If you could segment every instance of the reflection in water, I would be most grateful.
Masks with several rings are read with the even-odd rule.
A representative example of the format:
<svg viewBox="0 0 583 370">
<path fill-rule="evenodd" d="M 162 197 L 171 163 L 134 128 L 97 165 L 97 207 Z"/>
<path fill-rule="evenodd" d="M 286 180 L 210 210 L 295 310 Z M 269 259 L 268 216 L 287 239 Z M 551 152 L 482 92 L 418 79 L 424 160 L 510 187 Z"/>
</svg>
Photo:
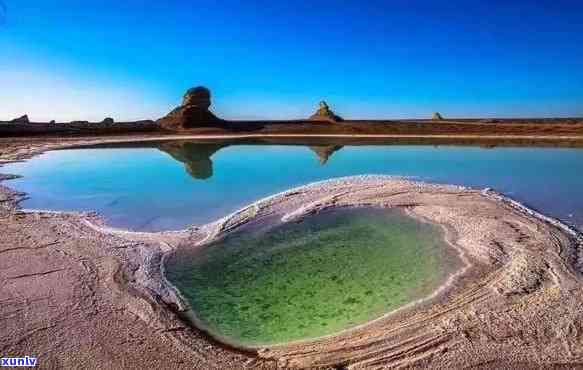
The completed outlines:
<svg viewBox="0 0 583 370">
<path fill-rule="evenodd" d="M 321 164 L 321 165 L 325 165 L 328 161 L 332 154 L 341 149 L 343 147 L 340 145 L 328 145 L 326 146 L 309 146 L 310 149 L 315 152 L 318 157 Z"/>
<path fill-rule="evenodd" d="M 21 204 L 26 208 L 74 211 L 98 211 L 111 225 L 138 230 L 155 231 L 177 229 L 214 220 L 263 197 L 311 182 L 340 177 L 368 174 L 407 176 L 424 181 L 456 184 L 478 188 L 491 187 L 543 212 L 583 227 L 583 175 L 583 149 L 576 143 L 534 142 L 492 142 L 408 141 L 387 142 L 370 139 L 313 138 L 309 140 L 292 138 L 268 138 L 221 141 L 198 141 L 109 143 L 96 146 L 48 152 L 29 161 L 5 165 L 0 172 L 21 175 L 20 179 L 10 181 L 9 186 L 30 196 Z M 565 147 L 545 149 L 544 145 Z M 538 145 L 523 147 L 518 144 Z"/>
<path fill-rule="evenodd" d="M 196 179 L 206 180 L 213 176 L 213 165 L 211 157 L 221 149 L 229 146 L 229 143 L 199 143 L 188 141 L 171 141 L 167 142 L 162 142 L 157 144 L 158 149 L 168 154 L 178 161 L 184 163 L 187 173 Z M 321 165 L 325 165 L 333 154 L 344 146 L 338 145 L 314 145 L 309 147 L 317 156 Z"/>
<path fill-rule="evenodd" d="M 194 178 L 203 180 L 211 178 L 213 174 L 213 166 L 211 156 L 224 147 L 229 145 L 217 143 L 197 143 L 181 141 L 161 142 L 158 148 L 162 151 L 167 153 L 180 162 L 184 163 L 186 171 Z"/>
</svg>

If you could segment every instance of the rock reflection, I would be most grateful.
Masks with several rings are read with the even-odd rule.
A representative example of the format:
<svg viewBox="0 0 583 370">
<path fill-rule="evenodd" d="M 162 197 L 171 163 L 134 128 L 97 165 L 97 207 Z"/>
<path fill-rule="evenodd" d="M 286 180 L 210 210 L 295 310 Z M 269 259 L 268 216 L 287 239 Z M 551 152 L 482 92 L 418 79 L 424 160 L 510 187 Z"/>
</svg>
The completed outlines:
<svg viewBox="0 0 583 370">
<path fill-rule="evenodd" d="M 183 163 L 187 173 L 196 179 L 203 180 L 210 179 L 213 175 L 213 163 L 211 157 L 220 150 L 234 144 L 230 143 L 200 143 L 188 141 L 169 141 L 156 144 L 158 149 L 168 154 L 173 158 Z M 325 165 L 333 154 L 344 146 L 338 145 L 313 145 L 307 147 L 316 154 L 321 165 Z"/>
<path fill-rule="evenodd" d="M 321 165 L 325 165 L 328 161 L 329 159 L 336 151 L 340 150 L 343 146 L 339 145 L 327 145 L 325 146 L 309 146 L 309 147 L 318 157 L 319 161 Z"/>
<path fill-rule="evenodd" d="M 198 143 L 181 141 L 159 143 L 158 149 L 167 153 L 175 159 L 183 163 L 188 174 L 189 174 L 194 178 L 204 180 L 211 178 L 213 175 L 213 165 L 211 157 L 213 155 L 221 149 L 228 146 L 228 144 L 220 143 Z"/>
</svg>

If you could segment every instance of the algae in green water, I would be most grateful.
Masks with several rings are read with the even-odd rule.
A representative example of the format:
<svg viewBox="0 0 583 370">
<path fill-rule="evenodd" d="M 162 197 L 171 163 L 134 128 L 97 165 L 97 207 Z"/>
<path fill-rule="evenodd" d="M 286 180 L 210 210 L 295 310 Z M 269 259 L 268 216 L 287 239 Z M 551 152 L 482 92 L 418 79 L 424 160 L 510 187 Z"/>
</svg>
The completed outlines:
<svg viewBox="0 0 583 370">
<path fill-rule="evenodd" d="M 242 345 L 274 344 L 329 335 L 371 320 L 430 293 L 445 279 L 442 264 L 445 243 L 438 227 L 417 221 L 396 210 L 366 209 L 342 209 L 309 216 L 300 223 L 281 224 L 259 227 L 247 227 L 200 251 L 177 253 L 167 264 L 167 276 L 189 302 L 198 317 L 211 333 Z"/>
</svg>

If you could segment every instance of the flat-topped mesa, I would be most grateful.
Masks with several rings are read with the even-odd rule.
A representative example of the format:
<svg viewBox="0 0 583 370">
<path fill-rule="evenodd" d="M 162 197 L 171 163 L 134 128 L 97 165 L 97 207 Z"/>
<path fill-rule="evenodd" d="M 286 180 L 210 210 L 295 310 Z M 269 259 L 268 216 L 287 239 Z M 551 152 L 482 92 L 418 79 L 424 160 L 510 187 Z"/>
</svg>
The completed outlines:
<svg viewBox="0 0 583 370">
<path fill-rule="evenodd" d="M 321 101 L 319 104 L 319 107 L 315 114 L 313 114 L 310 118 L 310 120 L 317 121 L 338 122 L 343 120 L 340 116 L 336 115 L 329 107 L 325 101 Z"/>
<path fill-rule="evenodd" d="M 190 129 L 200 127 L 207 127 L 216 126 L 223 121 L 212 113 L 209 109 L 211 105 L 211 93 L 209 89 L 202 86 L 189 89 L 183 97 L 182 105 L 176 108 L 164 117 L 158 120 L 158 123 L 164 128 L 175 130 Z"/>
</svg>

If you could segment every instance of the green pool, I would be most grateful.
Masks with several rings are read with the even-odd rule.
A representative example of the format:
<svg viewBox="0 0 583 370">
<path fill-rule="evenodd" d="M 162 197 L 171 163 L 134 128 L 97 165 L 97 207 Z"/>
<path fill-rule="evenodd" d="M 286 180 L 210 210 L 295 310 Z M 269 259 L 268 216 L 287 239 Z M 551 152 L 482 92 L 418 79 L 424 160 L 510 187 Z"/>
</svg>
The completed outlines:
<svg viewBox="0 0 583 370">
<path fill-rule="evenodd" d="M 440 228 L 414 220 L 397 210 L 367 209 L 359 208 L 330 211 L 310 216 L 300 223 L 256 225 L 246 227 L 199 251 L 181 251 L 170 258 L 166 264 L 167 277 L 180 291 L 191 306 L 200 322 L 211 334 L 234 343 L 246 345 L 273 344 L 325 336 L 370 321 L 434 291 L 446 278 L 445 261 L 451 257 L 452 249 L 446 246 Z"/>
</svg>

